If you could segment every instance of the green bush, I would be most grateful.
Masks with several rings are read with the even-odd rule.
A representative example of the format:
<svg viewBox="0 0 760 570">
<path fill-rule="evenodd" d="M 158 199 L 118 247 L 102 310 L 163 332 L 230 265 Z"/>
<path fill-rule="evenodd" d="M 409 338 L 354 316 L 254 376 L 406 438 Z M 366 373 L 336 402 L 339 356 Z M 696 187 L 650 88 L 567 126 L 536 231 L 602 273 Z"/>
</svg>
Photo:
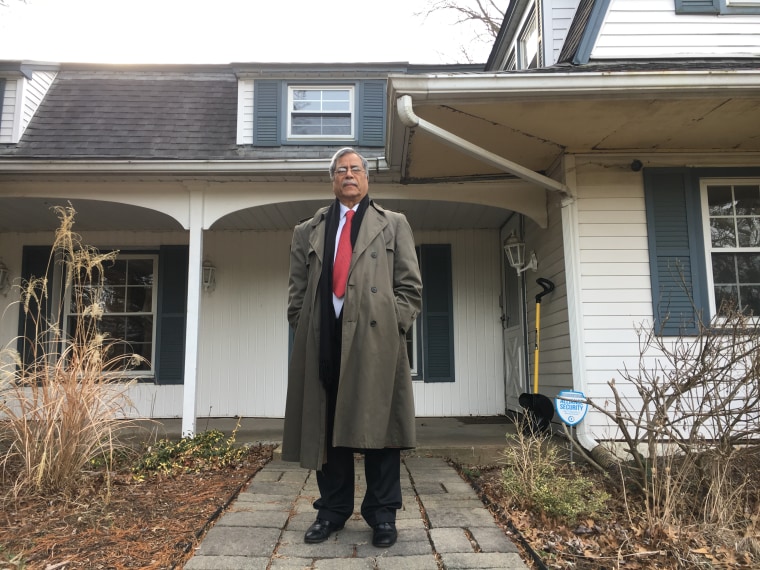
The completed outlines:
<svg viewBox="0 0 760 570">
<path fill-rule="evenodd" d="M 536 510 L 572 525 L 582 517 L 597 516 L 604 512 L 605 504 L 610 497 L 604 490 L 596 489 L 592 481 L 572 469 L 559 455 L 559 449 L 549 441 L 550 435 L 528 436 L 524 435 L 518 424 L 516 434 L 507 434 L 508 445 L 503 455 L 505 465 L 502 470 L 502 480 L 505 493 L 512 502 L 523 508 Z"/>
<path fill-rule="evenodd" d="M 248 453 L 247 447 L 234 447 L 235 435 L 234 431 L 230 438 L 226 439 L 220 430 L 209 430 L 190 437 L 186 437 L 176 441 L 163 439 L 148 447 L 131 470 L 136 478 L 141 479 L 148 475 L 156 474 L 171 475 L 180 473 L 199 472 L 207 470 L 226 467 L 242 461 Z"/>
</svg>

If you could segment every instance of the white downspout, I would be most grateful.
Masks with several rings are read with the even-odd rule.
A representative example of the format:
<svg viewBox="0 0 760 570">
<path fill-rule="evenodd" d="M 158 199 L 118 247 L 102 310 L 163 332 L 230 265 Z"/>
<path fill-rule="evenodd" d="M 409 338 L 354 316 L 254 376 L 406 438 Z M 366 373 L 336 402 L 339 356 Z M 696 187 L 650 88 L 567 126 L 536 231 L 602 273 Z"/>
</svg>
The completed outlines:
<svg viewBox="0 0 760 570">
<path fill-rule="evenodd" d="M 565 261 L 566 293 L 570 341 L 573 389 L 588 395 L 585 362 L 585 343 L 582 301 L 578 208 L 577 199 L 563 199 L 561 207 L 563 253 Z M 614 457 L 592 437 L 586 421 L 582 421 L 576 428 L 576 436 L 580 445 L 589 452 L 595 461 L 607 469 L 614 463 Z M 567 154 L 564 158 L 564 174 L 566 182 L 574 195 L 576 195 L 576 170 L 575 157 Z"/>
<path fill-rule="evenodd" d="M 185 349 L 183 402 L 182 415 L 182 437 L 194 437 L 196 433 L 196 412 L 199 330 L 201 280 L 203 241 L 203 219 L 204 197 L 203 192 L 199 190 L 191 190 L 189 200 L 189 249 L 187 295 L 187 315 Z"/>
<path fill-rule="evenodd" d="M 412 96 L 408 95 L 403 95 L 397 99 L 397 109 L 401 122 L 408 127 L 417 127 L 433 135 L 446 144 L 460 150 L 466 154 L 550 191 L 558 192 L 564 196 L 571 194 L 568 187 L 564 184 L 500 156 L 474 144 L 421 118 L 414 113 Z"/>
</svg>

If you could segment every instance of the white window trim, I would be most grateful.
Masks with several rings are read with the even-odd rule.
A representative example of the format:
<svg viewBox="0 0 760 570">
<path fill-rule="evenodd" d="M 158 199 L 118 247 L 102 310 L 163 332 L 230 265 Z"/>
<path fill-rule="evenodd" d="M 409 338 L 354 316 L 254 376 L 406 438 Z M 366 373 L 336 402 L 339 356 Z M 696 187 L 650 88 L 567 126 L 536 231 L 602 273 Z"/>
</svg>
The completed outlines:
<svg viewBox="0 0 760 570">
<path fill-rule="evenodd" d="M 707 187 L 717 185 L 729 185 L 733 186 L 742 185 L 756 185 L 760 184 L 760 178 L 703 178 L 699 180 L 700 188 L 700 197 L 701 203 L 703 239 L 705 251 L 705 267 L 710 314 L 710 319 L 714 318 L 717 314 L 712 266 L 712 238 L 710 228 L 710 219 L 707 195 Z M 755 252 L 760 253 L 760 247 L 748 248 L 714 248 L 724 253 L 750 253 Z"/>
<path fill-rule="evenodd" d="M 122 376 L 126 378 L 151 377 L 155 375 L 155 364 L 157 337 L 157 327 L 159 315 L 157 309 L 158 293 L 159 258 L 158 254 L 148 253 L 143 254 L 137 253 L 130 254 L 120 254 L 116 256 L 116 260 L 135 259 L 149 259 L 153 260 L 154 273 L 151 295 L 152 294 L 151 302 L 153 322 L 150 362 L 149 361 L 150 368 L 146 370 L 137 370 L 115 373 L 115 375 Z M 71 306 L 70 283 L 65 296 L 64 315 L 63 320 L 65 333 L 68 339 L 68 323 L 69 319 L 72 315 Z M 125 315 L 146 315 L 149 313 L 123 313 Z M 110 315 L 122 313 L 106 313 Z"/>
<path fill-rule="evenodd" d="M 287 107 L 286 109 L 287 121 L 286 131 L 288 140 L 307 140 L 311 141 L 328 140 L 355 140 L 357 111 L 356 108 L 356 87 L 352 84 L 328 84 L 322 85 L 302 84 L 296 85 L 288 85 L 287 96 Z M 349 91 L 349 97 L 350 129 L 350 134 L 346 135 L 297 135 L 292 133 L 292 121 L 293 111 L 292 107 L 293 99 L 293 92 L 297 90 L 334 90 Z M 323 112 L 322 115 L 329 116 L 331 112 Z M 337 112 L 334 114 L 346 114 Z"/>
</svg>

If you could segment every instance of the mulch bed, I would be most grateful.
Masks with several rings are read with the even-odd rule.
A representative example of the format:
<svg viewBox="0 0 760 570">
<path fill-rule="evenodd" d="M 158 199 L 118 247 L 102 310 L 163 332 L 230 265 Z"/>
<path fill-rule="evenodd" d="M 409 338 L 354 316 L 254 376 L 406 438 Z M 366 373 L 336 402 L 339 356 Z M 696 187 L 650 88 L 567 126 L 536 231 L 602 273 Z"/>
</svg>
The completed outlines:
<svg viewBox="0 0 760 570">
<path fill-rule="evenodd" d="M 115 473 L 109 491 L 102 473 L 92 473 L 81 486 L 75 497 L 56 496 L 12 498 L 9 487 L 0 488 L 1 496 L 5 497 L 0 518 L 0 568 L 37 570 L 108 569 L 162 569 L 181 568 L 190 556 L 209 526 L 237 493 L 272 457 L 272 446 L 253 446 L 245 459 L 233 467 L 167 477 L 151 477 L 142 482 L 135 481 L 129 473 Z"/>
</svg>

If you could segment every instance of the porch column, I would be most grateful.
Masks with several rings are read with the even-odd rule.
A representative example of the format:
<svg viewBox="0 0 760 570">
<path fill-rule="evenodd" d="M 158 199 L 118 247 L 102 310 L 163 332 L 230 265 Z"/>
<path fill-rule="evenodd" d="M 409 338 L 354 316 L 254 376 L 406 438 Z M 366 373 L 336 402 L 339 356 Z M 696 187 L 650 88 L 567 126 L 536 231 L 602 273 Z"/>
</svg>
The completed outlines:
<svg viewBox="0 0 760 570">
<path fill-rule="evenodd" d="M 187 311 L 184 372 L 183 406 L 182 413 L 182 437 L 194 437 L 196 430 L 196 416 L 199 325 L 203 240 L 203 221 L 204 193 L 199 190 L 191 190 L 189 202 L 189 249 L 187 299 Z"/>
</svg>

